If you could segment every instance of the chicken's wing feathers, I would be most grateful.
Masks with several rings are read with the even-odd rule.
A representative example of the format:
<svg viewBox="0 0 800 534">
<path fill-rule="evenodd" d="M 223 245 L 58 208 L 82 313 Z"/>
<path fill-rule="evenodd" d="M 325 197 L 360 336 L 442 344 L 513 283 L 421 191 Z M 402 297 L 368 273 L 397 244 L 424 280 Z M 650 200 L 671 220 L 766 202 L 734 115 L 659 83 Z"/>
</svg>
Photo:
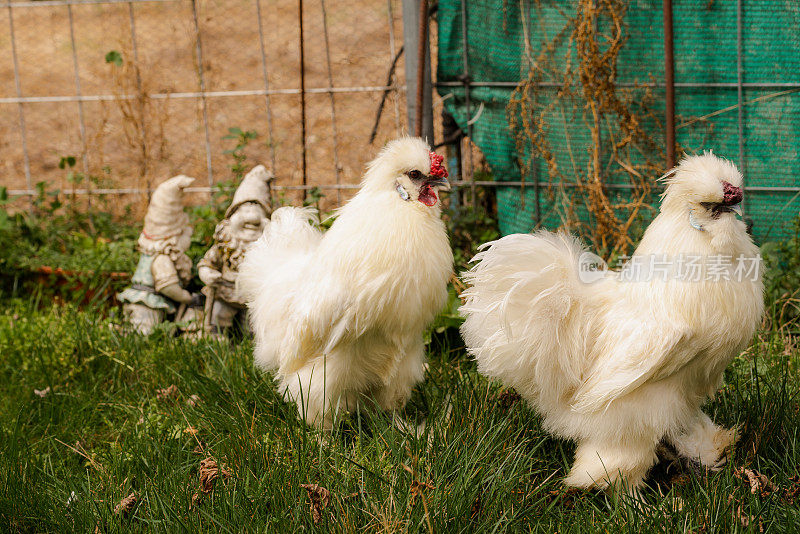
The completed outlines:
<svg viewBox="0 0 800 534">
<path fill-rule="evenodd" d="M 637 326 L 634 330 L 622 329 L 615 332 L 614 339 L 598 339 L 595 350 L 603 352 L 602 357 L 598 357 L 596 366 L 592 369 L 575 394 L 572 407 L 576 412 L 585 413 L 605 409 L 613 400 L 633 391 L 647 381 L 655 381 L 663 379 L 677 372 L 692 360 L 697 354 L 697 350 L 692 345 L 688 329 L 675 325 L 651 323 Z M 616 343 L 609 352 L 608 347 L 609 343 Z"/>
</svg>

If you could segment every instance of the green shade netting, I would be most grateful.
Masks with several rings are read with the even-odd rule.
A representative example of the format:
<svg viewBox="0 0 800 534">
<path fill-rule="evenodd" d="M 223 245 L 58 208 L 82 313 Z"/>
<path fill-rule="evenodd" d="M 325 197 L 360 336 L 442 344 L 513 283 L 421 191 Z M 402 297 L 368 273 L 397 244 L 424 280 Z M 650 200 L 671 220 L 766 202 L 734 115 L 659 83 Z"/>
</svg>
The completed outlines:
<svg viewBox="0 0 800 534">
<path fill-rule="evenodd" d="M 759 188 L 799 187 L 800 156 L 800 91 L 779 84 L 800 83 L 800 2 L 746 1 L 742 19 L 742 64 L 745 84 L 774 84 L 770 87 L 743 87 L 743 171 L 748 189 L 744 207 L 758 241 L 786 238 L 791 230 L 791 220 L 800 213 L 800 197 L 795 190 L 771 191 Z M 523 31 L 528 31 L 533 58 L 563 30 L 576 11 L 576 2 L 523 2 L 466 0 L 468 47 L 466 51 L 471 82 L 511 82 L 504 86 L 471 86 L 468 111 L 464 86 L 438 86 L 446 109 L 466 132 L 468 119 L 478 117 L 471 126 L 472 140 L 482 150 L 496 181 L 521 181 L 516 142 L 509 128 L 508 106 L 515 84 L 527 78 L 529 69 L 524 47 Z M 714 0 L 680 0 L 673 2 L 676 94 L 677 142 L 688 154 L 710 149 L 736 163 L 740 161 L 737 80 L 737 3 Z M 655 141 L 663 148 L 664 74 L 662 2 L 630 1 L 624 20 L 627 39 L 619 56 L 617 81 L 624 84 L 651 83 L 652 114 L 660 119 L 644 124 Z M 586 172 L 590 164 L 590 138 L 585 110 L 579 101 L 551 106 L 546 116 L 548 141 L 561 172 Z M 462 25 L 462 0 L 440 0 L 438 11 L 438 82 L 458 82 L 465 70 Z M 499 225 L 502 233 L 528 232 L 536 226 L 536 191 L 530 184 L 521 191 L 517 186 L 497 187 Z M 563 221 L 564 206 L 544 187 L 537 197 L 542 226 L 554 228 Z M 535 157 L 524 177 L 527 182 L 548 182 L 547 168 Z M 537 104 L 545 107 L 556 98 L 557 87 L 536 88 Z M 570 45 L 569 29 L 549 55 L 556 63 Z M 733 84 L 725 87 L 686 87 L 692 83 Z M 626 190 L 611 190 L 613 199 L 624 199 Z M 719 113 L 688 125 L 691 119 Z M 573 206 L 576 214 L 586 213 L 582 206 Z M 643 213 L 642 225 L 655 213 Z M 609 136 L 604 136 L 603 144 L 610 143 Z"/>
</svg>

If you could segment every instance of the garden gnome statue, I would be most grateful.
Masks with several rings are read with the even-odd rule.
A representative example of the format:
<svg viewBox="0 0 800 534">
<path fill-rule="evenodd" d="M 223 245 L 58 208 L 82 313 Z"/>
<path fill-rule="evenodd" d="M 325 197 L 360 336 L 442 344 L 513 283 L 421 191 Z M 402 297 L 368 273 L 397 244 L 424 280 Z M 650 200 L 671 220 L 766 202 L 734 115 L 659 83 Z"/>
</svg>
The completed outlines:
<svg viewBox="0 0 800 534">
<path fill-rule="evenodd" d="M 205 314 L 205 330 L 213 336 L 221 338 L 226 330 L 232 326 L 237 315 L 246 311 L 246 305 L 237 292 L 235 287 L 240 263 L 243 259 L 247 248 L 260 237 L 269 221 L 268 217 L 271 213 L 269 183 L 275 177 L 264 166 L 258 165 L 247 174 L 236 191 L 223 219 L 216 227 L 214 237 L 215 242 L 198 264 L 198 275 L 205 285 L 202 291 L 206 295 Z"/>
<path fill-rule="evenodd" d="M 144 226 L 138 240 L 138 248 L 141 255 L 130 287 L 118 294 L 118 300 L 123 302 L 123 310 L 126 317 L 139 333 L 148 334 L 169 315 L 176 314 L 176 321 L 186 320 L 186 310 L 193 305 L 193 295 L 185 289 L 192 277 L 192 261 L 185 253 L 189 247 L 193 230 L 182 204 L 183 190 L 193 182 L 194 178 L 181 175 L 169 179 L 159 185 L 153 193 L 144 221 Z"/>
</svg>

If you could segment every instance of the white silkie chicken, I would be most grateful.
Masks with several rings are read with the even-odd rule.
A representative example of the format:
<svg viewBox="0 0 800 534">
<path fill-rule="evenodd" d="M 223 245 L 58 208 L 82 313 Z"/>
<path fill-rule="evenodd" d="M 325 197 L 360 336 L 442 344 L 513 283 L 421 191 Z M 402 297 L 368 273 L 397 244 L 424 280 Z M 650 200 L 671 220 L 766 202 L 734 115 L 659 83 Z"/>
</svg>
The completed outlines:
<svg viewBox="0 0 800 534">
<path fill-rule="evenodd" d="M 726 449 L 735 443 L 735 431 L 716 426 L 700 407 L 720 386 L 725 368 L 749 343 L 764 311 L 759 251 L 734 213 L 742 199 L 742 176 L 733 164 L 708 153 L 686 158 L 667 175 L 660 213 L 647 229 L 638 248 L 621 272 L 578 270 L 598 258 L 585 251 L 578 240 L 565 233 L 538 232 L 505 236 L 475 257 L 481 261 L 464 275 L 470 287 L 465 294 L 463 335 L 481 373 L 513 387 L 542 415 L 546 430 L 577 442 L 575 461 L 564 483 L 578 487 L 624 487 L 630 492 L 639 487 L 656 459 L 656 448 L 663 439 L 682 456 L 715 470 L 724 464 Z"/>
<path fill-rule="evenodd" d="M 255 366 L 275 372 L 281 393 L 298 404 L 300 413 L 308 423 L 329 428 L 337 410 L 352 410 L 363 396 L 372 398 L 367 403 L 389 411 L 404 407 L 414 387 L 424 376 L 424 330 L 445 303 L 453 259 L 445 226 L 440 216 L 439 190 L 450 189 L 442 157 L 432 152 L 425 142 L 417 138 L 403 138 L 390 142 L 367 167 L 359 192 L 340 210 L 331 228 L 324 235 L 313 224 L 316 212 L 307 208 L 282 207 L 275 211 L 262 238 L 248 251 L 239 275 L 239 287 L 247 299 L 255 342 Z"/>
</svg>

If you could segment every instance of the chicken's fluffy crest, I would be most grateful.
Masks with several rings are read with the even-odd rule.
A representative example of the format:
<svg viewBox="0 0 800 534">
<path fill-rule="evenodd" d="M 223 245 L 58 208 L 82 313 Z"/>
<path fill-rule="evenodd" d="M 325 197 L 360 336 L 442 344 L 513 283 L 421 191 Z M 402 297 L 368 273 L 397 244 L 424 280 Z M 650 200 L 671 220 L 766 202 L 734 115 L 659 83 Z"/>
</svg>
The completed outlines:
<svg viewBox="0 0 800 534">
<path fill-rule="evenodd" d="M 429 174 L 431 166 L 430 155 L 430 149 L 423 139 L 412 137 L 403 137 L 389 142 L 371 162 L 367 164 L 367 168 L 362 180 L 362 188 L 370 190 L 377 190 L 384 189 L 394 181 L 397 175 L 416 168 L 425 174 Z"/>
</svg>

